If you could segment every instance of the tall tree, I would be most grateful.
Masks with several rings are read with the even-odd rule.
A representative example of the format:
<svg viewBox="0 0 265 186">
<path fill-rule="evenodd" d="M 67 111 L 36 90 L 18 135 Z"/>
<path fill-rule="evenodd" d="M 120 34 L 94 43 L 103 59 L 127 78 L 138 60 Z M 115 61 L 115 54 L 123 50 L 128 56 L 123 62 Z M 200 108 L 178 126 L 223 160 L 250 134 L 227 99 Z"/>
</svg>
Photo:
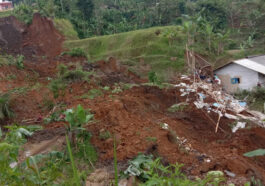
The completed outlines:
<svg viewBox="0 0 265 186">
<path fill-rule="evenodd" d="M 93 13 L 94 8 L 94 4 L 92 0 L 78 0 L 77 3 L 77 5 L 79 9 L 82 13 L 85 19 L 87 20 L 91 19 L 91 17 Z"/>
</svg>

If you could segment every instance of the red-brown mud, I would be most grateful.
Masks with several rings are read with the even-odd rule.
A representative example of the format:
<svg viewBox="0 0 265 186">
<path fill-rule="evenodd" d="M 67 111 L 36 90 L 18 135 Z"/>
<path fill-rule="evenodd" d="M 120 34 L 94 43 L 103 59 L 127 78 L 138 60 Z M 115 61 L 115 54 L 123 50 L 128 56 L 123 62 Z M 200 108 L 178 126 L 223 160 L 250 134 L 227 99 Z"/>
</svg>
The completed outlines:
<svg viewBox="0 0 265 186">
<path fill-rule="evenodd" d="M 47 87 L 49 77 L 56 78 L 56 66 L 61 63 L 66 64 L 79 61 L 79 59 L 66 57 L 56 59 L 44 60 L 40 58 L 35 63 L 26 61 L 24 70 L 19 70 L 12 66 L 0 66 L 0 92 L 6 92 L 17 87 L 32 87 L 38 83 L 39 87 L 33 88 L 23 93 L 16 93 L 11 102 L 11 108 L 15 113 L 15 118 L 6 122 L 10 125 L 13 121 L 22 124 L 40 124 L 44 126 L 45 130 L 36 133 L 29 141 L 41 141 L 53 138 L 64 134 L 64 122 L 54 122 L 47 125 L 42 121 L 37 119 L 49 114 L 50 110 L 45 109 L 44 104 L 45 100 L 50 100 L 56 105 L 62 104 L 71 109 L 79 104 L 91 110 L 95 117 L 95 122 L 85 128 L 93 134 L 92 141 L 98 153 L 100 162 L 110 162 L 113 158 L 113 138 L 101 139 L 101 133 L 110 132 L 117 140 L 117 152 L 118 160 L 122 162 L 135 157 L 139 152 L 146 153 L 151 153 L 158 157 L 162 157 L 164 163 L 180 163 L 185 165 L 183 169 L 189 176 L 201 176 L 211 170 L 225 170 L 235 173 L 237 177 L 244 177 L 249 179 L 253 176 L 265 181 L 265 157 L 248 158 L 243 156 L 244 153 L 260 148 L 265 148 L 265 129 L 253 125 L 232 134 L 230 125 L 234 121 L 222 118 L 220 124 L 221 129 L 215 134 L 215 125 L 204 113 L 191 104 L 183 111 L 172 113 L 167 109 L 174 104 L 185 101 L 178 88 L 161 89 L 155 86 L 144 86 L 139 83 L 146 82 L 127 70 L 127 68 L 120 65 L 112 58 L 107 62 L 101 61 L 91 64 L 84 63 L 80 58 L 84 70 L 92 70 L 96 71 L 96 77 L 89 82 L 77 82 L 69 83 L 63 96 L 54 99 L 52 93 Z M 24 50 L 33 55 L 47 55 L 51 57 L 58 55 L 61 51 L 60 45 L 63 39 L 57 31 L 53 31 L 53 26 L 49 20 L 36 15 L 31 26 L 27 27 L 27 31 L 23 31 L 25 37 Z M 118 82 L 140 84 L 128 90 L 118 93 L 102 90 L 103 85 L 113 88 Z M 90 89 L 100 89 L 105 94 L 92 99 L 79 97 L 88 93 Z M 218 114 L 209 114 L 213 121 L 217 121 Z M 6 80 L 8 74 L 15 74 L 17 78 Z M 161 127 L 165 122 L 169 127 L 168 131 Z M 42 38 L 36 37 L 43 32 L 48 35 Z M 26 123 L 29 118 L 32 123 Z M 46 50 L 46 46 L 51 48 Z M 244 184 L 239 181 L 239 185 Z"/>
<path fill-rule="evenodd" d="M 64 38 L 55 28 L 52 21 L 47 18 L 41 16 L 40 14 L 36 13 L 33 18 L 32 23 L 28 26 L 20 22 L 13 16 L 2 18 L 0 18 L 0 40 L 1 54 L 5 54 L 5 53 L 14 55 L 21 54 L 29 58 L 36 56 L 54 57 L 58 55 L 62 52 L 62 48 L 61 48 Z"/>
</svg>

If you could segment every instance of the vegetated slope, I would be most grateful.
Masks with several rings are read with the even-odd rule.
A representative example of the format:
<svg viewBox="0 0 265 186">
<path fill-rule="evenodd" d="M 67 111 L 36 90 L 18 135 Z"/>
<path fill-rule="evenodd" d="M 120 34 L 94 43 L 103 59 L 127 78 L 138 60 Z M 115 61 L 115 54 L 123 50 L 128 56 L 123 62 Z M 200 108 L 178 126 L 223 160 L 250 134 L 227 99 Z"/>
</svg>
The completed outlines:
<svg viewBox="0 0 265 186">
<path fill-rule="evenodd" d="M 181 31 L 177 31 L 177 27 L 171 26 L 165 27 L 157 27 L 118 34 L 98 37 L 89 38 L 80 40 L 66 41 L 64 44 L 65 47 L 69 49 L 76 48 L 83 48 L 88 55 L 90 61 L 95 61 L 99 60 L 104 59 L 110 56 L 115 57 L 121 61 L 124 64 L 131 66 L 131 70 L 142 75 L 141 72 L 146 71 L 156 71 L 160 77 L 167 79 L 166 75 L 173 71 L 181 72 L 183 70 L 184 64 L 185 35 Z M 168 33 L 176 33 L 175 40 L 171 39 L 171 35 Z"/>
<path fill-rule="evenodd" d="M 65 39 L 70 40 L 74 40 L 78 39 L 78 35 L 70 21 L 66 19 L 60 19 L 57 18 L 53 19 L 53 21 L 54 25 L 59 32 L 64 35 Z"/>
<path fill-rule="evenodd" d="M 7 17 L 11 15 L 12 13 L 12 11 L 4 11 L 0 12 L 0 18 L 5 17 Z"/>
</svg>

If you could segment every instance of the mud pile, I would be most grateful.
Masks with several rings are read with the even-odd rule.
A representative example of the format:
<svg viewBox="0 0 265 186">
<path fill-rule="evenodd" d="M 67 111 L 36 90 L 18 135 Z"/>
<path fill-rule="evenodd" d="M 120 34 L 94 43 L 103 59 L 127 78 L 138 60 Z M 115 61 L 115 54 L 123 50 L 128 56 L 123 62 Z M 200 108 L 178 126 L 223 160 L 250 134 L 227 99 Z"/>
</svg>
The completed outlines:
<svg viewBox="0 0 265 186">
<path fill-rule="evenodd" d="M 0 20 L 0 40 L 1 54 L 22 54 L 28 58 L 35 56 L 39 56 L 54 57 L 60 54 L 62 50 L 61 46 L 64 39 L 63 37 L 55 28 L 52 21 L 47 18 L 43 17 L 39 14 L 34 14 L 32 24 L 28 26 L 21 23 L 13 16 L 2 18 Z"/>
<path fill-rule="evenodd" d="M 139 76 L 132 72 L 126 67 L 120 64 L 115 58 L 111 57 L 106 61 L 102 60 L 97 62 L 93 64 L 93 70 L 97 70 L 98 75 L 99 74 L 101 81 L 101 85 L 104 86 L 111 86 L 115 84 L 116 83 L 122 82 L 123 83 L 143 83 L 147 81 L 141 79 Z"/>
<path fill-rule="evenodd" d="M 43 17 L 42 18 L 40 14 L 35 14 L 33 18 L 32 24 L 27 28 L 23 36 L 23 41 L 22 50 L 24 55 L 25 53 L 25 56 L 33 55 L 42 56 L 54 57 L 60 54 L 62 50 L 61 51 L 61 46 L 63 41 L 63 37 L 55 28 L 52 21 L 47 18 Z"/>
<path fill-rule="evenodd" d="M 21 45 L 23 42 L 23 32 L 24 32 L 26 27 L 17 20 L 14 16 L 10 16 L 10 17 L 1 18 L 0 21 L 0 42 L 1 54 L 4 53 L 12 53 L 16 54 L 21 53 Z"/>
</svg>

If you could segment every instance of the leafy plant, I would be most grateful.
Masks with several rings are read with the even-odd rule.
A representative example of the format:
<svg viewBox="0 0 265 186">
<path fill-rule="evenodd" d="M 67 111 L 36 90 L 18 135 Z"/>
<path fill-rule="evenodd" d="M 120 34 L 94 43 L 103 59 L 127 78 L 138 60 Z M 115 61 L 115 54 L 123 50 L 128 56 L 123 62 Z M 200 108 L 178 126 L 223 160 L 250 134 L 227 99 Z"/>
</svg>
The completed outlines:
<svg viewBox="0 0 265 186">
<path fill-rule="evenodd" d="M 92 89 L 90 90 L 89 91 L 89 97 L 90 99 L 94 99 L 96 97 L 103 95 L 102 91 L 98 89 Z"/>
<path fill-rule="evenodd" d="M 156 185 L 175 185 L 188 186 L 192 185 L 196 186 L 201 185 L 214 185 L 216 186 L 220 184 L 224 180 L 223 176 L 208 174 L 205 179 L 201 180 L 199 179 L 194 181 L 190 180 L 182 173 L 181 169 L 182 165 L 175 164 L 175 165 L 164 166 L 159 158 L 154 160 L 152 156 L 149 156 L 141 154 L 136 157 L 136 158 L 129 162 L 129 166 L 124 173 L 127 175 L 137 176 L 143 183 L 139 185 L 151 186 Z"/>
<path fill-rule="evenodd" d="M 26 142 L 25 137 L 30 136 L 32 135 L 34 131 L 35 131 L 41 128 L 38 126 L 20 126 L 13 125 L 11 126 L 5 127 L 8 128 L 8 132 L 0 137 L 0 177 L 1 177 L 0 181 L 0 185 L 19 185 L 22 179 L 24 181 L 25 185 L 32 185 L 32 181 L 30 179 L 28 175 L 26 177 L 26 173 L 22 171 L 18 165 L 17 160 L 18 162 L 18 154 L 20 145 L 24 144 Z"/>
<path fill-rule="evenodd" d="M 113 94 L 117 94 L 123 91 L 120 86 L 116 85 L 115 85 L 114 89 L 112 91 Z"/>
<path fill-rule="evenodd" d="M 182 112 L 188 108 L 188 104 L 184 103 L 179 103 L 181 104 L 175 104 L 171 106 L 168 110 L 170 112 Z"/>
<path fill-rule="evenodd" d="M 13 114 L 11 110 L 10 109 L 9 105 L 10 99 L 10 95 L 8 94 L 2 94 L 4 95 L 0 95 L 0 120 L 4 120 L 3 119 L 12 117 Z"/>
<path fill-rule="evenodd" d="M 16 65 L 18 69 L 23 69 L 24 67 L 24 56 L 22 55 L 18 55 L 16 59 Z"/>
<path fill-rule="evenodd" d="M 263 156 L 265 155 L 265 149 L 259 149 L 249 152 L 245 153 L 244 156 L 248 157 Z"/>
<path fill-rule="evenodd" d="M 88 111 L 84 110 L 84 108 L 80 105 L 79 105 L 74 109 L 69 109 L 64 112 L 65 116 L 65 120 L 70 124 L 67 126 L 68 132 L 69 137 L 70 135 L 70 141 L 74 144 L 75 144 L 75 140 L 76 134 L 80 131 L 85 130 L 83 127 L 83 125 L 88 123 L 92 120 L 94 116 Z"/>
<path fill-rule="evenodd" d="M 90 72 L 86 72 L 80 69 L 76 69 L 74 70 L 70 70 L 65 72 L 61 77 L 61 79 L 67 82 L 72 81 L 79 81 L 83 80 L 88 82 L 89 80 L 88 76 L 92 74 Z"/>
<path fill-rule="evenodd" d="M 32 22 L 33 14 L 34 10 L 33 12 L 33 7 L 28 5 L 24 2 L 19 3 L 21 4 L 15 6 L 13 11 L 13 15 L 15 16 L 21 21 L 27 24 L 30 24 Z"/>
<path fill-rule="evenodd" d="M 68 130 L 70 131 L 78 129 L 84 129 L 81 127 L 85 124 L 86 124 L 91 121 L 94 116 L 88 111 L 84 110 L 84 108 L 80 105 L 79 105 L 74 109 L 69 109 L 64 113 L 65 115 L 65 120 L 69 123 Z"/>
<path fill-rule="evenodd" d="M 11 65 L 17 65 L 15 66 L 19 69 L 23 69 L 24 67 L 24 57 L 23 55 L 19 55 L 16 57 L 11 56 L 13 55 L 9 55 L 7 56 L 8 64 Z"/>
<path fill-rule="evenodd" d="M 149 82 L 156 84 L 159 83 L 158 78 L 156 72 L 149 72 L 148 75 Z"/>
<path fill-rule="evenodd" d="M 149 142 L 156 142 L 157 140 L 157 138 L 155 137 L 148 137 L 145 139 Z"/>
<path fill-rule="evenodd" d="M 49 84 L 48 86 L 53 93 L 54 98 L 58 98 L 60 95 L 64 95 L 65 87 L 66 89 L 66 84 L 60 79 L 54 79 L 56 80 L 52 80 Z"/>
<path fill-rule="evenodd" d="M 47 124 L 48 124 L 52 122 L 64 121 L 66 119 L 64 119 L 65 117 L 62 110 L 58 110 L 60 111 L 56 111 L 52 113 L 49 117 L 44 118 L 44 123 Z"/>
<path fill-rule="evenodd" d="M 72 70 L 68 70 L 68 67 L 62 64 L 61 63 L 58 67 L 58 78 L 59 78 L 64 81 L 67 82 L 75 81 L 79 81 L 83 80 L 88 82 L 89 80 L 89 76 L 93 74 L 93 72 L 89 72 L 83 71 L 81 66 L 78 64 L 74 67 L 76 68 Z"/>
</svg>

